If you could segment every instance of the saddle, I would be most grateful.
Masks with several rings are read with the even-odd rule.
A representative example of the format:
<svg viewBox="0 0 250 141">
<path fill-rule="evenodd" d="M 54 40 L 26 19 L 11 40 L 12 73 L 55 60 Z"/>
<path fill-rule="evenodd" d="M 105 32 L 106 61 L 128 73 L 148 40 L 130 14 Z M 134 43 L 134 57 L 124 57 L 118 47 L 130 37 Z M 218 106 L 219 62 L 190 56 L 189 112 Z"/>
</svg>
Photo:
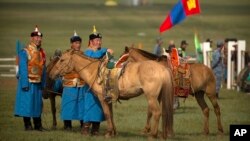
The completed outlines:
<svg viewBox="0 0 250 141">
<path fill-rule="evenodd" d="M 184 98 L 188 97 L 188 96 L 191 91 L 190 74 L 190 66 L 186 59 L 179 59 L 178 52 L 176 48 L 172 49 L 171 57 L 171 61 L 173 68 L 174 86 L 175 91 L 174 95 L 180 97 L 184 97 Z"/>
<path fill-rule="evenodd" d="M 191 92 L 191 88 L 190 73 L 190 65 L 187 63 L 180 63 L 180 64 L 177 68 L 173 70 L 174 80 L 174 86 L 175 92 L 175 96 L 182 97 L 186 98 L 186 96 L 187 98 L 190 92 Z"/>
<path fill-rule="evenodd" d="M 125 68 L 127 63 L 126 63 L 128 58 L 128 54 L 124 54 L 126 55 L 121 56 L 119 60 L 115 63 L 114 68 L 111 69 L 107 67 L 102 68 L 100 72 L 100 79 L 99 84 L 102 84 L 103 91 L 104 93 L 104 97 L 107 102 L 109 102 L 109 103 L 118 101 L 119 94 L 118 83 L 119 78 L 123 75 Z"/>
</svg>

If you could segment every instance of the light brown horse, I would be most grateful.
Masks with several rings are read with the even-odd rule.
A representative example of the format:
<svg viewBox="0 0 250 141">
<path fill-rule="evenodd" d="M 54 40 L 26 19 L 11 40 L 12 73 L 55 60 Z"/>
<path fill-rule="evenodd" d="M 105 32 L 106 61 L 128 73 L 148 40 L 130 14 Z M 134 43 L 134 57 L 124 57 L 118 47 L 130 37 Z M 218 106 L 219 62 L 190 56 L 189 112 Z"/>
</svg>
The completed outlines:
<svg viewBox="0 0 250 141">
<path fill-rule="evenodd" d="M 154 122 L 150 135 L 154 137 L 158 137 L 158 129 L 160 117 L 162 114 L 162 134 L 163 138 L 167 138 L 167 135 L 173 133 L 173 90 L 172 77 L 171 72 L 161 65 L 153 61 L 146 61 L 140 62 L 128 63 L 125 68 L 124 72 L 118 80 L 119 98 L 122 99 L 127 99 L 139 96 L 139 95 L 144 94 L 147 100 L 148 104 L 148 110 L 152 113 Z M 100 101 L 102 106 L 107 123 L 108 127 L 107 132 L 105 136 L 108 137 L 115 135 L 116 131 L 114 123 L 112 114 L 112 110 L 108 103 L 104 100 L 104 92 L 101 84 L 96 81 L 98 79 L 101 66 L 105 66 L 103 61 L 95 59 L 90 58 L 75 52 L 71 51 L 63 54 L 58 62 L 54 66 L 50 72 L 50 76 L 52 79 L 59 75 L 63 75 L 74 70 L 79 73 L 80 76 L 91 88 Z"/>
<path fill-rule="evenodd" d="M 204 133 L 207 134 L 209 133 L 209 110 L 208 106 L 205 101 L 204 97 L 204 93 L 208 97 L 214 108 L 214 111 L 216 115 L 217 119 L 217 123 L 219 134 L 223 134 L 223 128 L 221 122 L 221 117 L 220 108 L 217 101 L 216 94 L 215 85 L 216 87 L 215 78 L 215 77 L 211 69 L 206 66 L 202 64 L 194 63 L 196 64 L 190 64 L 191 81 L 192 95 L 194 95 L 199 105 L 200 106 L 204 116 Z M 159 57 L 153 54 L 143 50 L 131 47 L 125 47 L 125 52 L 123 53 L 129 53 L 129 58 L 131 61 L 140 62 L 140 61 L 153 60 L 163 65 L 167 68 L 171 68 L 171 64 L 169 64 L 170 61 L 165 57 L 163 56 Z"/>
</svg>

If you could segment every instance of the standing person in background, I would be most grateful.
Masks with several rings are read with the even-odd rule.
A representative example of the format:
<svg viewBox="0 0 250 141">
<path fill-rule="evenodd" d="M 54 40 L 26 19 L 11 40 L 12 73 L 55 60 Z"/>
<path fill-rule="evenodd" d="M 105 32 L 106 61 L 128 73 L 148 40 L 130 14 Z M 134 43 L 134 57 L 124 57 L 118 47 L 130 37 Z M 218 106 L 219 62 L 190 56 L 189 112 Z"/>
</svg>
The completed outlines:
<svg viewBox="0 0 250 141">
<path fill-rule="evenodd" d="M 219 98 L 219 92 L 221 87 L 221 83 L 223 76 L 223 71 L 224 67 L 222 59 L 222 50 L 224 46 L 224 43 L 222 41 L 218 41 L 217 44 L 217 49 L 213 52 L 212 67 L 213 71 L 215 75 L 216 81 L 216 97 Z"/>
<path fill-rule="evenodd" d="M 43 130 L 41 118 L 42 110 L 42 91 L 45 87 L 45 82 L 46 68 L 45 66 L 46 62 L 46 58 L 44 50 L 41 47 L 43 34 L 38 30 L 38 26 L 31 34 L 30 43 L 23 49 L 19 52 L 18 57 L 18 63 L 19 67 L 18 76 L 18 82 L 16 98 L 15 109 L 15 116 L 23 117 L 24 125 L 26 131 L 33 129 L 31 122 L 31 118 L 33 118 L 34 128 L 36 130 L 41 131 Z"/>
<path fill-rule="evenodd" d="M 104 114 L 99 100 L 92 91 L 87 84 L 84 87 L 84 111 L 83 122 L 84 122 L 82 130 L 82 134 L 85 135 L 89 135 L 89 132 L 91 124 L 92 124 L 91 135 L 97 135 L 99 134 L 100 122 L 105 120 Z M 88 47 L 84 52 L 85 55 L 92 58 L 99 59 L 103 57 L 108 52 L 109 54 L 113 54 L 113 50 L 105 48 L 102 47 L 102 35 L 96 31 L 95 25 L 93 28 L 93 34 L 92 32 L 89 36 L 89 42 Z"/>
<path fill-rule="evenodd" d="M 179 56 L 183 58 L 184 57 L 186 57 L 186 49 L 188 45 L 189 44 L 185 41 L 187 40 L 182 40 L 181 43 L 180 47 L 178 48 L 178 52 Z"/>
<path fill-rule="evenodd" d="M 63 89 L 61 107 L 61 119 L 64 120 L 64 129 L 67 130 L 71 130 L 72 128 L 72 121 L 70 120 L 81 120 L 81 118 L 83 115 L 83 91 L 84 91 L 83 87 L 85 83 L 84 82 L 80 77 L 78 73 L 73 70 L 73 71 L 64 75 L 62 79 L 63 81 Z M 82 41 L 81 37 L 76 34 L 76 31 L 73 36 L 70 38 L 71 47 L 70 45 L 71 50 L 78 51 L 81 53 L 82 53 L 80 50 Z"/>
<path fill-rule="evenodd" d="M 153 54 L 154 54 L 160 57 L 162 54 L 163 47 L 162 49 L 162 47 L 163 41 L 161 37 L 157 37 L 156 40 L 156 44 L 154 48 Z"/>
</svg>

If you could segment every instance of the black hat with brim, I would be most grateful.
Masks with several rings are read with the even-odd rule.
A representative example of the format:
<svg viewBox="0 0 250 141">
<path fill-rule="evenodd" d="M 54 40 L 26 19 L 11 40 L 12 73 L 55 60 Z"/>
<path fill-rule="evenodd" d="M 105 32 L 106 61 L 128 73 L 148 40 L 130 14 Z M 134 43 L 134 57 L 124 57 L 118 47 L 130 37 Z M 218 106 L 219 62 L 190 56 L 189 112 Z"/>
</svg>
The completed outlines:
<svg viewBox="0 0 250 141">
<path fill-rule="evenodd" d="M 92 40 L 96 38 L 102 38 L 102 35 L 99 33 L 93 33 L 89 35 L 89 40 Z"/>
<path fill-rule="evenodd" d="M 70 42 L 72 43 L 78 41 L 82 42 L 82 40 L 80 36 L 74 36 L 70 38 Z"/>
<path fill-rule="evenodd" d="M 43 37 L 43 34 L 40 32 L 38 32 L 34 31 L 36 32 L 32 32 L 30 36 L 32 37 L 37 36 Z"/>
</svg>

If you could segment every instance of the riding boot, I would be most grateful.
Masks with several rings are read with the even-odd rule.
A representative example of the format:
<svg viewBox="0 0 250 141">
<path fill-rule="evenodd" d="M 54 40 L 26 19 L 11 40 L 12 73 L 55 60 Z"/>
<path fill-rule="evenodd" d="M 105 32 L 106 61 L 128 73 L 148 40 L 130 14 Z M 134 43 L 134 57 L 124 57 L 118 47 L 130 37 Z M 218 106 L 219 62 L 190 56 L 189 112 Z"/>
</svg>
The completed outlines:
<svg viewBox="0 0 250 141">
<path fill-rule="evenodd" d="M 34 129 L 38 131 L 43 131 L 42 122 L 41 121 L 41 117 L 34 117 L 33 120 L 34 125 Z"/>
<path fill-rule="evenodd" d="M 92 122 L 92 124 L 91 135 L 95 136 L 99 135 L 100 122 Z"/>
<path fill-rule="evenodd" d="M 83 120 L 80 120 L 80 128 L 84 127 L 83 126 Z"/>
<path fill-rule="evenodd" d="M 85 135 L 89 135 L 89 130 L 91 123 L 83 123 L 82 131 L 81 134 L 87 136 Z"/>
<path fill-rule="evenodd" d="M 71 120 L 64 120 L 64 129 L 67 130 L 71 130 L 72 128 L 72 124 Z"/>
<path fill-rule="evenodd" d="M 33 130 L 31 123 L 30 119 L 31 121 L 30 117 L 23 117 L 24 125 L 26 131 Z"/>
</svg>

